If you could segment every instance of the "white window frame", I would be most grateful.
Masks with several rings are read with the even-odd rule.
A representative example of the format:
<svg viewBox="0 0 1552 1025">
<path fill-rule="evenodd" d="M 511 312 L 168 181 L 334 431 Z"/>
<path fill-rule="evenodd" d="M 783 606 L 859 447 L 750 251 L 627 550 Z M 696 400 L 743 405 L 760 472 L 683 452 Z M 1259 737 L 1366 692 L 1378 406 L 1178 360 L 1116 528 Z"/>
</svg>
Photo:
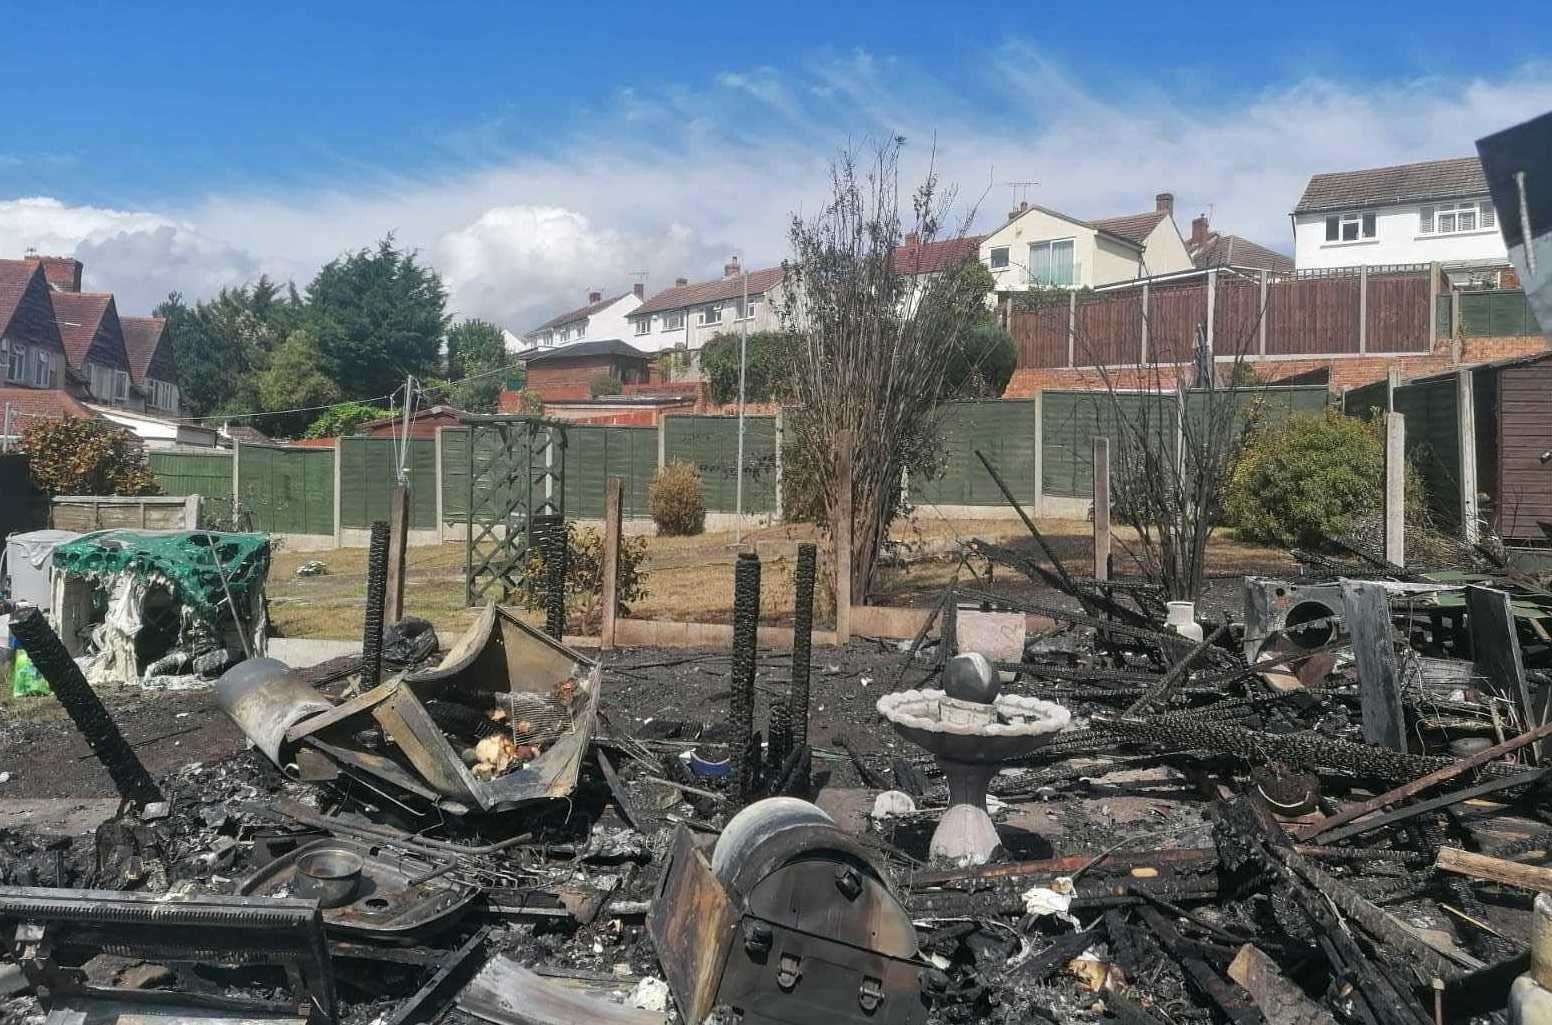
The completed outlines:
<svg viewBox="0 0 1552 1025">
<path fill-rule="evenodd" d="M 749 299 L 747 303 L 741 303 L 742 308 L 742 315 L 737 318 L 740 320 L 754 320 L 759 307 L 759 296 L 754 296 Z"/>
<path fill-rule="evenodd" d="M 701 326 L 709 326 L 721 323 L 722 315 L 722 308 L 721 304 L 712 304 L 701 309 L 699 316 L 699 322 Z"/>
<path fill-rule="evenodd" d="M 9 343 L 11 347 L 7 357 L 6 374 L 8 382 L 25 384 L 29 380 L 28 369 L 28 362 L 29 348 L 25 345 L 18 343 Z"/>
<path fill-rule="evenodd" d="M 1428 204 L 1419 207 L 1419 235 L 1433 237 L 1444 237 L 1496 229 L 1496 211 L 1490 198 L 1455 202 Z M 1469 221 L 1469 226 L 1463 226 L 1463 221 Z"/>
<path fill-rule="evenodd" d="M 989 266 L 991 270 L 1004 269 L 1010 266 L 1010 247 L 1004 246 L 992 248 L 989 254 Z"/>
<path fill-rule="evenodd" d="M 114 370 L 112 379 L 113 383 L 113 402 L 127 402 L 130 397 L 130 381 L 129 374 L 122 370 Z"/>
<path fill-rule="evenodd" d="M 1029 262 L 1027 273 L 1027 281 L 1031 286 L 1046 287 L 1075 288 L 1079 285 L 1079 265 L 1076 259 L 1076 239 L 1070 238 L 1048 239 L 1028 243 Z M 1037 279 L 1035 268 L 1036 264 L 1035 251 L 1044 247 L 1049 253 L 1055 253 L 1056 247 L 1064 245 L 1069 256 L 1068 265 L 1068 281 L 1064 283 L 1055 281 L 1042 282 Z"/>
<path fill-rule="evenodd" d="M 635 334 L 639 336 L 649 334 L 651 330 L 651 316 L 644 316 L 636 319 L 635 324 Z"/>
<path fill-rule="evenodd" d="M 52 358 L 50 354 L 41 351 L 34 354 L 31 379 L 34 387 L 41 388 L 48 388 L 52 383 Z"/>
<path fill-rule="evenodd" d="M 1323 223 L 1324 244 L 1330 245 L 1360 243 L 1377 239 L 1377 212 L 1349 211 L 1325 216 Z M 1331 237 L 1333 222 L 1336 230 L 1336 238 Z M 1346 237 L 1349 227 L 1352 231 L 1352 237 Z"/>
<path fill-rule="evenodd" d="M 663 324 L 662 331 L 682 331 L 685 323 L 685 313 L 682 311 L 674 311 L 676 312 L 665 313 L 662 318 Z"/>
</svg>

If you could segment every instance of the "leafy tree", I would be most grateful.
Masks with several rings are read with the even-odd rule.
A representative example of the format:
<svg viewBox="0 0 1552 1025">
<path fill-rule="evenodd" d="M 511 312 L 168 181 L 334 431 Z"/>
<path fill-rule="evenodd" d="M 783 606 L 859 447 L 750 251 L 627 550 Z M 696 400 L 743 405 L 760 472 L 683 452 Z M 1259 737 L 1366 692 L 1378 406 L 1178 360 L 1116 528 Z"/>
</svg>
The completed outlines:
<svg viewBox="0 0 1552 1025">
<path fill-rule="evenodd" d="M 752 402 L 782 401 L 790 392 L 791 357 L 795 339 L 789 334 L 778 330 L 750 333 L 747 339 L 745 377 L 745 400 Z M 740 336 L 735 333 L 722 332 L 709 339 L 701 350 L 701 368 L 711 399 L 719 403 L 736 402 L 738 394 Z"/>
<path fill-rule="evenodd" d="M 308 438 L 329 438 L 350 435 L 363 425 L 383 418 L 386 414 L 385 410 L 364 403 L 354 402 L 334 406 L 322 412 L 308 427 L 302 436 Z"/>
<path fill-rule="evenodd" d="M 306 290 L 308 320 L 316 334 L 325 366 L 347 398 L 371 398 L 391 393 L 408 373 L 429 378 L 438 372 L 441 343 L 450 319 L 446 313 L 446 291 L 437 272 L 417 262 L 416 253 L 399 250 L 390 234 L 374 250 L 364 249 L 343 255 L 323 267 Z"/>
<path fill-rule="evenodd" d="M 945 372 L 945 394 L 962 398 L 999 398 L 1016 368 L 1017 350 L 1012 338 L 995 320 L 988 316 L 966 329 L 956 352 Z"/>
<path fill-rule="evenodd" d="M 146 463 L 144 451 L 131 433 L 104 420 L 92 419 L 43 419 L 34 421 L 23 433 L 19 447 L 28 457 L 30 474 L 38 488 L 51 496 L 63 495 L 135 496 L 159 494 L 161 489 Z"/>
<path fill-rule="evenodd" d="M 189 307 L 179 293 L 172 293 L 154 312 L 168 321 L 167 332 L 172 342 L 179 373 L 180 391 L 193 416 L 224 411 L 237 412 L 252 410 L 258 403 L 256 376 L 268 366 L 270 355 L 300 322 L 303 315 L 302 301 L 295 291 L 262 275 L 256 282 L 236 288 L 225 288 L 214 298 Z"/>
<path fill-rule="evenodd" d="M 514 374 L 505 374 L 498 372 L 511 366 L 521 384 L 521 370 L 513 365 L 502 331 L 496 325 L 477 319 L 468 319 L 448 330 L 446 364 L 449 399 L 454 406 L 470 412 L 489 413 L 497 410 L 502 389 L 509 387 Z"/>
<path fill-rule="evenodd" d="M 261 408 L 268 410 L 307 410 L 295 412 L 278 412 L 258 419 L 259 429 L 270 434 L 290 437 L 300 432 L 315 416 L 317 407 L 337 402 L 341 389 L 320 369 L 321 357 L 317 340 L 307 329 L 297 329 L 270 355 L 268 367 L 257 376 L 257 397 Z"/>
</svg>

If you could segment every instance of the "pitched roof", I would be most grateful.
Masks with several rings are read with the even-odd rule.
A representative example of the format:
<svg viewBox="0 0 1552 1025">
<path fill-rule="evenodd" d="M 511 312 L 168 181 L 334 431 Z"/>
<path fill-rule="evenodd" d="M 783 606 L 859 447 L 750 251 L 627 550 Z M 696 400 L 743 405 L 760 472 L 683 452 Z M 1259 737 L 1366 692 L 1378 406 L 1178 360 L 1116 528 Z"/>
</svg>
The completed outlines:
<svg viewBox="0 0 1552 1025">
<path fill-rule="evenodd" d="M 894 250 L 893 257 L 894 270 L 898 273 L 914 275 L 936 273 L 969 260 L 976 260 L 982 236 L 965 236 L 923 243 L 908 240 Z"/>
<path fill-rule="evenodd" d="M 713 280 L 673 287 L 655 294 L 629 314 L 628 318 L 707 303 L 741 298 L 744 290 L 744 278 L 739 274 Z M 780 283 L 785 273 L 781 267 L 749 271 L 747 277 L 748 294 L 752 296 L 763 294 Z"/>
<path fill-rule="evenodd" d="M 0 387 L 0 408 L 9 407 L 13 418 L 23 418 L 19 424 L 13 419 L 13 431 L 19 434 L 27 427 L 30 418 L 55 419 L 91 419 L 96 415 L 82 403 L 62 389 L 39 389 L 16 387 Z"/>
<path fill-rule="evenodd" d="M 527 363 L 532 365 L 537 363 L 581 357 L 616 356 L 639 358 L 645 360 L 652 359 L 651 355 L 636 348 L 619 339 L 600 339 L 574 343 L 570 345 L 541 350 L 528 358 Z"/>
<path fill-rule="evenodd" d="M 1017 212 L 1017 216 L 1013 217 L 997 230 L 1010 224 L 1030 211 L 1037 211 L 1046 215 L 1060 219 L 1072 224 L 1092 229 L 1108 236 L 1120 243 L 1142 249 L 1142 242 L 1101 226 L 1102 222 L 1084 220 L 1054 209 L 1036 204 L 1027 204 Z M 1131 217 L 1107 219 L 1111 221 L 1122 221 L 1131 220 Z M 1156 215 L 1134 215 L 1138 218 Z"/>
<path fill-rule="evenodd" d="M 42 266 L 48 284 L 57 291 L 79 292 L 83 266 L 80 261 L 72 257 L 48 256 L 27 256 L 25 260 Z"/>
<path fill-rule="evenodd" d="M 113 352 L 103 352 L 96 344 L 101 329 L 109 319 L 118 322 L 112 294 L 106 293 L 79 293 L 55 292 L 51 297 L 69 365 L 78 371 L 90 354 L 113 366 L 119 366 L 120 360 L 113 359 Z M 128 362 L 122 350 L 122 332 L 119 330 L 120 356 L 123 362 Z"/>
<path fill-rule="evenodd" d="M 1267 248 L 1240 236 L 1213 232 L 1208 235 L 1204 243 L 1196 246 L 1187 245 L 1188 253 L 1198 269 L 1229 266 L 1250 269 L 1290 273 L 1294 270 L 1294 261 L 1290 257 Z"/>
<path fill-rule="evenodd" d="M 63 349 L 48 286 L 43 272 L 35 263 L 23 260 L 0 260 L 0 336 L 14 337 L 19 341 L 43 345 L 56 349 Z"/>
<path fill-rule="evenodd" d="M 1352 171 L 1318 174 L 1312 177 L 1294 210 L 1294 214 L 1357 207 L 1394 204 L 1486 194 L 1489 190 L 1480 159 L 1474 156 Z"/>
<path fill-rule="evenodd" d="M 154 360 L 158 363 L 158 370 L 171 370 L 171 345 L 166 353 L 159 353 L 158 349 L 164 335 L 166 319 L 153 317 L 120 317 L 120 323 L 132 382 L 136 385 L 142 384 Z M 163 381 L 171 377 L 161 377 Z"/>
<path fill-rule="evenodd" d="M 628 292 L 602 299 L 599 301 L 558 315 L 532 329 L 528 334 L 533 334 L 589 317 L 632 294 Z"/>
<path fill-rule="evenodd" d="M 1148 237 L 1161 221 L 1170 215 L 1166 212 L 1156 210 L 1138 214 L 1121 216 L 1095 220 L 1091 222 L 1092 226 L 1103 232 L 1118 236 L 1139 246 L 1144 245 Z"/>
<path fill-rule="evenodd" d="M 228 421 L 222 425 L 220 431 L 233 441 L 245 444 L 260 444 L 269 443 L 272 439 L 267 435 L 248 424 Z"/>
</svg>

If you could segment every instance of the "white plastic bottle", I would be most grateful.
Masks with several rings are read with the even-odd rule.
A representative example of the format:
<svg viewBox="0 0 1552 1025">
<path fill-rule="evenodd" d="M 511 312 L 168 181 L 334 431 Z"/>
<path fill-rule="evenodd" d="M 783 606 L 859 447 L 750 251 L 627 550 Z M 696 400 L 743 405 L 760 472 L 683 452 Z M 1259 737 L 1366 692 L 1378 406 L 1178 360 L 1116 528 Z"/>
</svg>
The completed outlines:
<svg viewBox="0 0 1552 1025">
<path fill-rule="evenodd" d="M 1167 611 L 1166 627 L 1186 638 L 1196 642 L 1202 641 L 1204 634 L 1203 629 L 1195 620 L 1195 609 L 1194 602 L 1184 601 L 1171 601 L 1166 603 Z"/>
</svg>

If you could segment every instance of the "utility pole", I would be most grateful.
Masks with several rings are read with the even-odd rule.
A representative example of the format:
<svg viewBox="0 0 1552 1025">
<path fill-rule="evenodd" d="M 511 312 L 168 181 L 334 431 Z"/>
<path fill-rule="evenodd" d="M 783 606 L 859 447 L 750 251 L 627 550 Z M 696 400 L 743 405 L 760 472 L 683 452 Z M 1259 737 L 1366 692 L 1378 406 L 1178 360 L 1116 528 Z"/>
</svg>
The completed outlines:
<svg viewBox="0 0 1552 1025">
<path fill-rule="evenodd" d="M 735 544 L 741 544 L 743 475 L 744 465 L 746 374 L 748 323 L 748 282 L 747 269 L 741 266 L 742 278 L 742 301 L 739 312 L 740 320 L 740 349 L 737 445 L 737 473 L 735 491 Z"/>
</svg>

